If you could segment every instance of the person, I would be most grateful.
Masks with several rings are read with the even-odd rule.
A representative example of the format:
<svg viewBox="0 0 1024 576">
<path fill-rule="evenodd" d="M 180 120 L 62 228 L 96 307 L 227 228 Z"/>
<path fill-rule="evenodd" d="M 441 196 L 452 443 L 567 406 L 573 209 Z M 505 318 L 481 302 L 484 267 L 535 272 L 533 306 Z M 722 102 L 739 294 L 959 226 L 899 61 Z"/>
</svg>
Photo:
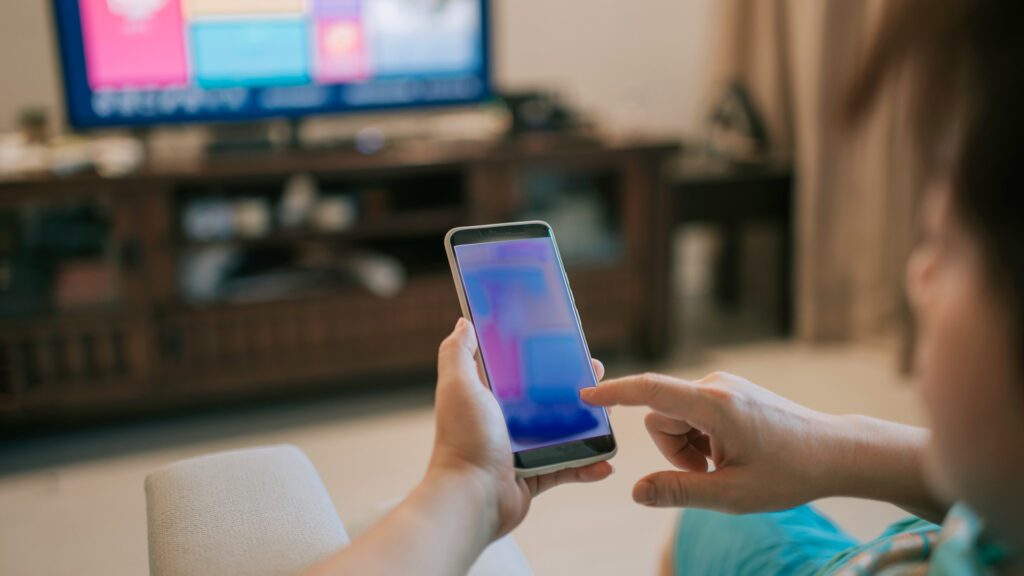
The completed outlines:
<svg viewBox="0 0 1024 576">
<path fill-rule="evenodd" d="M 1024 574 L 1024 300 L 1024 149 L 1018 141 L 1024 131 L 1024 32 L 1024 3 L 1005 0 L 906 0 L 892 5 L 850 100 L 850 117 L 859 118 L 897 71 L 910 81 L 913 120 L 919 151 L 931 180 L 923 205 L 924 235 L 907 264 L 907 292 L 915 312 L 917 385 L 931 427 L 922 429 L 854 415 L 826 415 L 790 401 L 735 375 L 716 373 L 693 382 L 650 373 L 615 379 L 581 391 L 582 400 L 597 406 L 642 406 L 649 409 L 645 422 L 652 440 L 673 469 L 651 473 L 635 482 L 631 498 L 643 506 L 687 508 L 672 538 L 663 570 L 679 574 Z M 534 496 L 559 484 L 602 480 L 613 471 L 607 462 L 527 480 L 515 478 L 507 433 L 496 401 L 480 380 L 474 360 L 476 342 L 470 323 L 461 319 L 439 350 L 435 446 L 425 478 L 406 500 L 364 535 L 311 570 L 311 574 L 463 574 L 484 547 L 522 522 Z M 868 543 L 858 544 L 806 503 L 826 496 L 851 496 L 892 502 L 915 514 Z"/>
</svg>

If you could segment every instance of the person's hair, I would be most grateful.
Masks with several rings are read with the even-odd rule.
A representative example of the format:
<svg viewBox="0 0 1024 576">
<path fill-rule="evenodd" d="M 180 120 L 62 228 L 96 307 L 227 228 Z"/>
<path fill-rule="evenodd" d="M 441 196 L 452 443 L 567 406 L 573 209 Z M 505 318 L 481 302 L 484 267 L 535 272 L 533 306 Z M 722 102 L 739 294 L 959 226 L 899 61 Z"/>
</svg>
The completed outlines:
<svg viewBox="0 0 1024 576">
<path fill-rule="evenodd" d="M 1018 374 L 1024 374 L 1024 265 L 1024 145 L 1024 0 L 892 0 L 860 73 L 849 92 L 845 117 L 849 124 L 861 118 L 878 97 L 882 87 L 901 72 L 909 83 L 909 120 L 922 161 L 932 173 L 946 171 L 952 180 L 952 205 L 957 217 L 981 243 L 990 279 L 1014 314 Z"/>
</svg>

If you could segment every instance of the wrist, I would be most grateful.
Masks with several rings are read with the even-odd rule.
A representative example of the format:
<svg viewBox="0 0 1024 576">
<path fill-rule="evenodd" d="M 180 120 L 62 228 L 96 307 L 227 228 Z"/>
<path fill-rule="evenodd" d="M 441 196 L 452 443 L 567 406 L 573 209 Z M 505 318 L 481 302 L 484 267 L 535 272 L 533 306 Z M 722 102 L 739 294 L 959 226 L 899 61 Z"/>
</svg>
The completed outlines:
<svg viewBox="0 0 1024 576">
<path fill-rule="evenodd" d="M 849 482 L 852 468 L 856 467 L 857 458 L 856 422 L 845 416 L 813 411 L 806 428 L 812 432 L 805 443 L 807 457 L 801 460 L 807 489 L 805 495 L 809 501 L 832 496 L 843 495 Z"/>
<path fill-rule="evenodd" d="M 866 459 L 864 452 L 865 448 L 863 425 L 858 415 L 844 415 L 822 414 L 826 440 L 821 448 L 824 459 L 821 478 L 817 487 L 816 498 L 835 496 L 852 496 L 861 491 L 859 486 L 862 482 L 859 477 Z"/>
<path fill-rule="evenodd" d="M 442 492 L 452 492 L 460 496 L 460 500 L 466 507 L 476 533 L 484 537 L 484 546 L 497 539 L 500 527 L 499 500 L 499 490 L 490 474 L 478 467 L 462 462 L 439 461 L 435 458 L 431 463 L 420 485 L 420 490 L 432 495 Z"/>
<path fill-rule="evenodd" d="M 832 487 L 824 496 L 846 496 L 889 501 L 902 506 L 921 496 L 921 456 L 929 434 L 923 429 L 880 420 L 862 415 L 827 415 L 833 440 L 827 451 L 828 484 Z"/>
</svg>

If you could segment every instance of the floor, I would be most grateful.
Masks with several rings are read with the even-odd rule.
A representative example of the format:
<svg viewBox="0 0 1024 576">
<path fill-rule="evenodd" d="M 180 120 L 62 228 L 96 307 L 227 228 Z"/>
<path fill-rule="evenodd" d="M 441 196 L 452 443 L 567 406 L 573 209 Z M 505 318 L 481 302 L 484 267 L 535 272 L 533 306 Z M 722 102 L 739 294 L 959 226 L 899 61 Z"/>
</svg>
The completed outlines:
<svg viewBox="0 0 1024 576">
<path fill-rule="evenodd" d="M 431 382 L 423 382 L 381 395 L 314 400 L 186 416 L 0 444 L 0 575 L 112 576 L 145 574 L 148 570 L 143 480 L 149 472 L 182 458 L 241 447 L 281 443 L 295 444 L 307 453 L 319 471 L 343 520 L 353 529 L 387 503 L 402 497 L 415 483 L 426 466 L 432 439 Z M 698 227 L 677 234 L 675 252 L 682 255 L 674 280 L 679 303 L 674 315 L 682 334 L 678 353 L 655 366 L 608 361 L 609 376 L 652 369 L 683 377 L 697 378 L 713 370 L 731 371 L 817 409 L 839 413 L 862 413 L 910 423 L 921 423 L 911 384 L 898 375 L 896 346 L 886 341 L 838 346 L 816 346 L 772 338 L 771 315 L 752 302 L 724 315 L 711 303 L 709 271 L 715 248 L 714 235 Z M 667 466 L 646 435 L 640 409 L 616 408 L 611 415 L 619 446 L 614 475 L 603 483 L 563 487 L 543 495 L 514 534 L 536 574 L 653 574 L 663 545 L 678 515 L 672 511 L 641 508 L 631 502 L 631 486 L 640 476 Z M 819 505 L 857 538 L 869 538 L 903 513 L 887 504 L 830 498 Z"/>
<path fill-rule="evenodd" d="M 306 451 L 320 472 L 343 519 L 357 523 L 383 502 L 401 497 L 417 480 L 428 458 L 432 429 L 429 386 L 425 385 L 382 397 L 348 398 L 194 416 L 0 445 L 0 574 L 100 576 L 145 574 L 147 567 L 143 478 L 152 470 L 179 459 L 220 450 L 276 443 L 293 443 Z M 647 438 L 639 409 L 615 409 L 612 418 L 620 446 L 615 475 L 601 484 L 565 487 L 542 496 L 515 535 L 537 574 L 653 574 L 659 551 L 676 517 L 672 511 L 644 509 L 631 503 L 630 486 L 640 475 L 666 466 Z M 656 368 L 682 377 L 697 377 L 716 368 L 735 372 L 813 407 L 834 412 L 860 412 L 908 422 L 919 422 L 911 386 L 896 375 L 894 349 L 884 343 L 834 347 L 811 346 L 784 341 L 763 341 L 691 351 L 686 358 L 675 358 Z M 869 537 L 901 513 L 886 505 L 837 499 L 820 504 L 856 536 Z M 613 376 L 639 367 L 613 363 L 608 370 Z"/>
</svg>

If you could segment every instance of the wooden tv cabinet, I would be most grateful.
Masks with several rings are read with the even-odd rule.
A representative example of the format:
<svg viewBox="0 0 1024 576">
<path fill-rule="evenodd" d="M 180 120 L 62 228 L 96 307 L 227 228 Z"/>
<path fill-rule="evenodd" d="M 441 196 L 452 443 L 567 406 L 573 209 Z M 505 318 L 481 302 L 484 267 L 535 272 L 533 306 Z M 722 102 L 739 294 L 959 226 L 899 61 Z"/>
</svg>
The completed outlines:
<svg viewBox="0 0 1024 576">
<path fill-rule="evenodd" d="M 404 146 L 368 156 L 345 150 L 269 153 L 148 166 L 120 178 L 24 176 L 0 181 L 0 299 L 8 299 L 0 311 L 0 431 L 65 425 L 173 409 L 368 385 L 433 370 L 437 345 L 460 314 L 441 243 L 449 227 L 543 216 L 546 209 L 582 215 L 554 222 L 564 256 L 572 237 L 604 225 L 609 241 L 607 248 L 575 247 L 581 258 L 566 256 L 566 264 L 587 337 L 594 351 L 625 351 L 655 357 L 665 351 L 668 328 L 668 186 L 665 163 L 679 150 L 676 143 L 662 140 L 566 141 L 556 139 L 524 144 Z M 182 288 L 182 259 L 193 251 L 221 244 L 242 249 L 333 250 L 351 246 L 387 254 L 403 263 L 408 280 L 399 294 L 386 299 L 352 284 L 258 301 L 189 301 Z M 255 195 L 273 199 L 294 174 L 307 174 L 324 188 L 350 194 L 360 208 L 353 225 L 336 232 L 273 230 L 261 237 L 197 241 L 183 234 L 182 216 L 185 205 L 194 199 Z M 44 254 L 35 261 L 14 263 L 30 222 L 48 208 L 84 207 L 102 214 L 110 229 L 102 248 L 86 258 L 85 273 L 74 267 L 75 257 L 57 264 Z M 79 294 L 93 290 L 75 284 L 81 277 L 114 290 L 106 299 L 86 305 L 75 302 Z M 14 290 L 20 275 L 40 272 L 50 280 L 37 289 Z"/>
</svg>

